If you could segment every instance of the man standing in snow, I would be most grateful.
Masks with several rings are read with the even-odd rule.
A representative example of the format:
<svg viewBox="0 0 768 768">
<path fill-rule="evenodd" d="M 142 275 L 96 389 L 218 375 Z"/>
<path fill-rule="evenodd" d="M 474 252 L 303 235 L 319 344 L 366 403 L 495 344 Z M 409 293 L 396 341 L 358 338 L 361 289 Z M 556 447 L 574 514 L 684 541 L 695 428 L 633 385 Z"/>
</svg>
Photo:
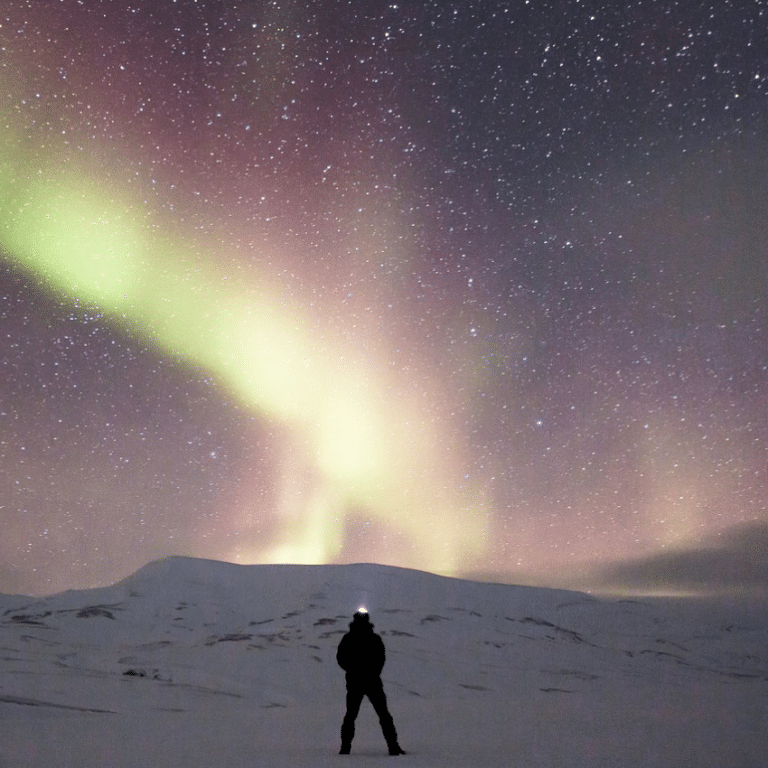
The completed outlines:
<svg viewBox="0 0 768 768">
<path fill-rule="evenodd" d="M 349 626 L 350 630 L 342 639 L 337 649 L 337 662 L 346 673 L 346 712 L 341 729 L 341 747 L 340 754 L 349 754 L 354 733 L 354 723 L 364 696 L 368 696 L 378 716 L 382 731 L 388 745 L 390 755 L 405 755 L 404 751 L 400 748 L 393 720 L 388 710 L 380 675 L 385 662 L 385 649 L 381 637 L 373 631 L 367 611 L 362 610 L 355 613 L 352 621 Z"/>
</svg>

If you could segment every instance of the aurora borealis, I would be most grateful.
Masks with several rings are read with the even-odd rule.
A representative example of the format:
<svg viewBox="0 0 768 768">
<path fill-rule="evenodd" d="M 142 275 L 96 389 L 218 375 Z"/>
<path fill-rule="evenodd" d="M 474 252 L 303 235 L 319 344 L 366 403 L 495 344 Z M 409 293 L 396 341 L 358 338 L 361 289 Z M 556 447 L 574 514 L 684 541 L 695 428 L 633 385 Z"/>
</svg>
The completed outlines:
<svg viewBox="0 0 768 768">
<path fill-rule="evenodd" d="M 380 562 L 446 573 L 553 584 L 598 583 L 597 567 L 640 574 L 648 588 L 707 586 L 756 578 L 749 553 L 768 528 L 768 65 L 768 11 L 759 3 L 628 2 L 412 3 L 12 0 L 0 14 L 0 344 L 0 591 L 46 592 L 113 582 L 156 556 L 181 554 L 242 562 Z"/>
</svg>

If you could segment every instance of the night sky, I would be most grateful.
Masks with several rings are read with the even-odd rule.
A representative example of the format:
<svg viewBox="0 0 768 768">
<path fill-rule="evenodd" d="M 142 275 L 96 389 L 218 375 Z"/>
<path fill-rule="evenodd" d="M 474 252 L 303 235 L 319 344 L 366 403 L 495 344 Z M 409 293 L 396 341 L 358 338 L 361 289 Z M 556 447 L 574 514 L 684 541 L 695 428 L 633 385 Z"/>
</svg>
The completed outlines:
<svg viewBox="0 0 768 768">
<path fill-rule="evenodd" d="M 372 561 L 479 578 L 574 586 L 627 581 L 654 590 L 749 582 L 765 575 L 768 520 L 768 4 L 757 0 L 555 0 L 394 2 L 325 0 L 5 0 L 0 24 L 0 591 L 40 593 L 111 583 L 158 556 L 181 554 L 247 563 Z"/>
</svg>

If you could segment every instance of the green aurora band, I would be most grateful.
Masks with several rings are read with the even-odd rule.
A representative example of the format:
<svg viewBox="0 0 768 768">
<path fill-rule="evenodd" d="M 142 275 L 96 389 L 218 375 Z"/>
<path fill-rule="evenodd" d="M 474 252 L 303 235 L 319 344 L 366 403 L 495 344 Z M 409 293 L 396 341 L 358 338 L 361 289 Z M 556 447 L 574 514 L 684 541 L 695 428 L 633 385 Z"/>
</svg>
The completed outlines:
<svg viewBox="0 0 768 768">
<path fill-rule="evenodd" d="M 319 482 L 300 507 L 278 510 L 280 533 L 276 542 L 253 541 L 251 550 L 236 557 L 251 562 L 328 563 L 340 555 L 347 517 L 353 509 L 378 520 L 408 544 L 406 553 L 393 558 L 393 563 L 452 575 L 472 565 L 484 553 L 490 509 L 482 493 L 460 488 L 455 479 L 463 476 L 460 459 L 450 448 L 454 438 L 425 411 L 424 396 L 403 375 L 394 382 L 392 373 L 355 349 L 328 336 L 321 321 L 289 303 L 269 275 L 249 265 L 247 279 L 215 266 L 224 262 L 218 244 L 179 235 L 156 223 L 144 202 L 111 184 L 85 163 L 59 162 L 52 148 L 27 153 L 10 130 L 0 162 L 2 207 L 1 246 L 17 268 L 36 275 L 52 290 L 89 305 L 130 328 L 160 352 L 179 356 L 206 372 L 231 391 L 241 405 L 257 416 L 287 424 L 305 451 Z M 291 472 L 291 461 L 280 461 L 284 472 Z"/>
</svg>

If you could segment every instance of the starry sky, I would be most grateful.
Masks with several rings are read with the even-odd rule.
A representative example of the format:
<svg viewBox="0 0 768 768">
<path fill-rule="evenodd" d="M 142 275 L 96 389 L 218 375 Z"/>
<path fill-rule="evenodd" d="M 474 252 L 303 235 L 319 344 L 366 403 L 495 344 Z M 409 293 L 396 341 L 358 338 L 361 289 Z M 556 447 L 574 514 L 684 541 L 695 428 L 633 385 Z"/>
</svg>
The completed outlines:
<svg viewBox="0 0 768 768">
<path fill-rule="evenodd" d="M 370 0 L 7 0 L 0 15 L 0 589 L 39 594 L 114 582 L 154 558 L 177 553 L 243 563 L 372 561 L 470 577 L 555 586 L 633 585 L 643 590 L 711 588 L 765 580 L 768 519 L 768 5 L 756 0 L 474 0 Z"/>
</svg>

